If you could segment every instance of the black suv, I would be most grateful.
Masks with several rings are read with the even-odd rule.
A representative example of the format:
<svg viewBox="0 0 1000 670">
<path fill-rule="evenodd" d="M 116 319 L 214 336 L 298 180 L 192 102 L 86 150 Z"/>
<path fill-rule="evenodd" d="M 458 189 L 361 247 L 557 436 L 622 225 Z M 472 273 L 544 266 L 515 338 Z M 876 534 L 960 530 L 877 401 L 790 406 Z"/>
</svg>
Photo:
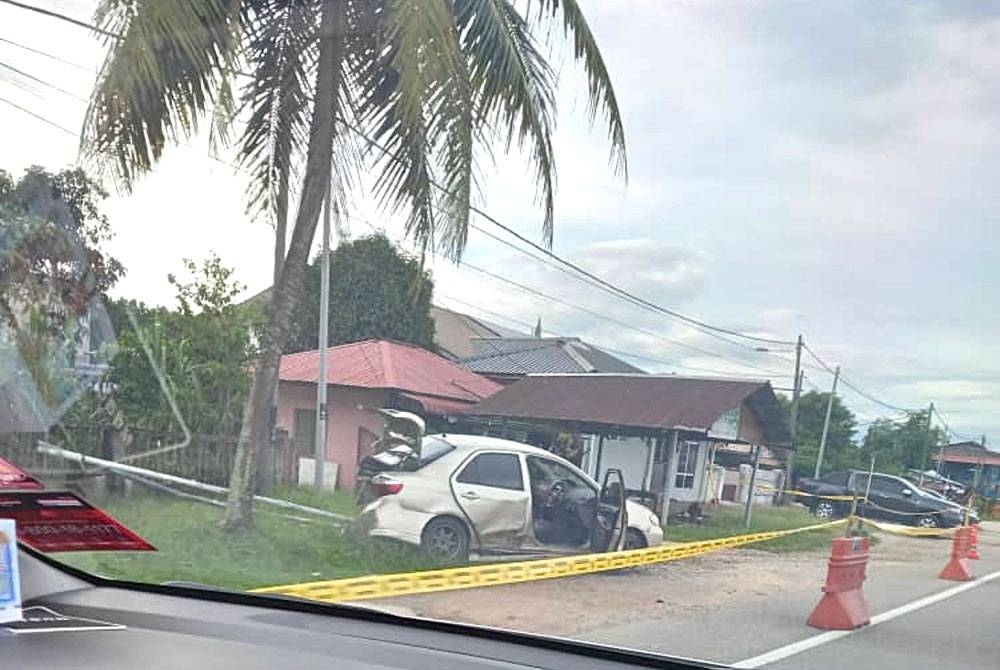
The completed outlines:
<svg viewBox="0 0 1000 670">
<path fill-rule="evenodd" d="M 797 485 L 799 490 L 813 495 L 799 497 L 799 502 L 809 507 L 817 517 L 830 518 L 848 515 L 850 508 L 850 501 L 824 499 L 818 496 L 852 496 L 856 494 L 861 500 L 867 493 L 868 501 L 858 503 L 858 514 L 867 518 L 879 519 L 927 528 L 961 526 L 965 511 L 960 505 L 923 489 L 900 477 L 879 473 L 872 474 L 870 489 L 868 483 L 869 473 L 862 471 L 837 471 L 816 479 L 801 479 Z M 970 522 L 979 522 L 974 510 L 970 515 Z"/>
</svg>

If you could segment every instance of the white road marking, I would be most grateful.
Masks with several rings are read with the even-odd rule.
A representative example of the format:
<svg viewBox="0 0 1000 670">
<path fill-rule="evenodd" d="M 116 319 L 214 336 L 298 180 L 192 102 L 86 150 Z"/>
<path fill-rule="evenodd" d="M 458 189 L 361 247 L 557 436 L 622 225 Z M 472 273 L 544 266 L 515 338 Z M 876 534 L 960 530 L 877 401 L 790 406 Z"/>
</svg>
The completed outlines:
<svg viewBox="0 0 1000 670">
<path fill-rule="evenodd" d="M 773 663 L 878 625 L 921 609 L 982 585 L 1000 577 L 1000 570 L 976 579 L 902 605 L 886 612 L 873 616 L 869 625 L 852 630 L 830 631 L 816 635 L 738 662 L 732 665 L 733 668 L 746 669 L 756 668 Z"/>
</svg>

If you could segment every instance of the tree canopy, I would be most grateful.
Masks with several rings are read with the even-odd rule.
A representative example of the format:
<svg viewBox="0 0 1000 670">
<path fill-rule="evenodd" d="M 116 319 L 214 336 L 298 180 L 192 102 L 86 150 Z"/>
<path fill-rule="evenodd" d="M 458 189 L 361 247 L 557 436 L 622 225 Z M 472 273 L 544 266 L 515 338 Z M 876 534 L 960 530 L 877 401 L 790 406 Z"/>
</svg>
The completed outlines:
<svg viewBox="0 0 1000 670">
<path fill-rule="evenodd" d="M 878 419 L 869 426 L 861 446 L 862 456 L 866 464 L 874 457 L 876 469 L 883 472 L 902 473 L 908 468 L 925 469 L 931 466 L 931 458 L 936 452 L 937 446 L 946 440 L 946 436 L 940 428 L 931 426 L 927 410 L 909 412 L 905 420 Z"/>
<path fill-rule="evenodd" d="M 417 258 L 404 253 L 384 235 L 376 234 L 342 243 L 330 253 L 329 333 L 328 344 L 333 345 L 375 338 L 398 340 L 430 349 L 434 347 L 434 324 L 430 312 L 434 283 Z M 304 299 L 299 304 L 293 315 L 293 323 L 286 351 L 312 350 L 317 347 L 320 294 L 320 259 L 316 258 L 307 269 Z"/>
<path fill-rule="evenodd" d="M 796 441 L 796 450 L 793 462 L 794 470 L 797 477 L 812 477 L 819 450 L 829 393 L 810 391 L 800 395 Z M 860 453 L 854 441 L 854 435 L 857 423 L 854 415 L 839 396 L 834 396 L 830 424 L 821 471 L 823 473 L 858 465 Z M 784 396 L 778 396 L 786 410 L 790 402 Z"/>
</svg>

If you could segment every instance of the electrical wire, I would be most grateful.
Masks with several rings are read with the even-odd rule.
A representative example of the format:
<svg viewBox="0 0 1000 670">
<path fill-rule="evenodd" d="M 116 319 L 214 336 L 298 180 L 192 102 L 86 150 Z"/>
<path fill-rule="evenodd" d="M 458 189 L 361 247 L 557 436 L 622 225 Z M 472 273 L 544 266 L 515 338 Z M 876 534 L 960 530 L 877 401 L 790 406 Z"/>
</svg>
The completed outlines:
<svg viewBox="0 0 1000 670">
<path fill-rule="evenodd" d="M 85 67 L 74 62 L 60 57 L 45 51 L 28 46 L 7 38 L 0 37 L 0 41 L 35 54 L 40 55 L 61 63 L 92 74 L 98 74 L 97 70 Z"/>
<path fill-rule="evenodd" d="M 82 102 L 86 103 L 89 101 L 85 98 L 53 84 L 47 81 L 18 68 L 0 61 L 0 68 L 5 68 L 15 73 L 20 76 Z"/>
<path fill-rule="evenodd" d="M 39 120 L 72 136 L 76 137 L 79 134 L 45 117 L 0 96 L 0 101 L 9 105 Z"/>
<path fill-rule="evenodd" d="M 120 35 L 101 28 L 93 24 L 74 18 L 62 13 L 27 4 L 13 0 L 0 0 L 1 3 L 56 19 L 81 27 L 89 29 L 102 35 L 118 39 L 122 39 Z"/>
<path fill-rule="evenodd" d="M 469 210 L 537 251 L 588 279 L 591 284 L 599 287 L 603 290 L 635 304 L 672 317 L 711 334 L 725 334 L 757 342 L 787 345 L 796 345 L 794 341 L 756 336 L 714 325 L 708 323 L 654 303 L 638 296 L 608 281 L 579 265 L 568 260 L 517 232 L 477 206 L 471 205 Z M 352 124 L 341 120 L 341 124 L 356 134 L 370 146 L 376 149 L 386 157 L 397 162 L 405 163 L 404 159 L 396 155 Z M 431 180 L 431 184 L 438 190 L 450 196 L 450 191 L 435 180 Z"/>
</svg>

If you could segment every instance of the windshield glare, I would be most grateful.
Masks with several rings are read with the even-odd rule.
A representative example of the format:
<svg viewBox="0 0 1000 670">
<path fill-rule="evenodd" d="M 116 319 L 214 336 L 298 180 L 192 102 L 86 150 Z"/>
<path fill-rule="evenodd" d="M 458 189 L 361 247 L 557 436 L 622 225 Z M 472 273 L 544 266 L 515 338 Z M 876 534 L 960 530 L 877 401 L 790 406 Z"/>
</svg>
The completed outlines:
<svg viewBox="0 0 1000 670">
<path fill-rule="evenodd" d="M 844 0 L 725 2 L 554 0 L 351 0 L 152 2 L 0 2 L 0 518 L 16 519 L 20 541 L 80 570 L 134 583 L 182 582 L 387 608 L 392 611 L 745 667 L 801 668 L 954 666 L 995 669 L 997 654 L 982 625 L 1000 614 L 984 587 L 1000 572 L 1000 368 L 996 212 L 1000 210 L 1000 4 L 941 0 L 901 3 Z M 361 596 L 341 580 L 373 579 Z"/>
</svg>

